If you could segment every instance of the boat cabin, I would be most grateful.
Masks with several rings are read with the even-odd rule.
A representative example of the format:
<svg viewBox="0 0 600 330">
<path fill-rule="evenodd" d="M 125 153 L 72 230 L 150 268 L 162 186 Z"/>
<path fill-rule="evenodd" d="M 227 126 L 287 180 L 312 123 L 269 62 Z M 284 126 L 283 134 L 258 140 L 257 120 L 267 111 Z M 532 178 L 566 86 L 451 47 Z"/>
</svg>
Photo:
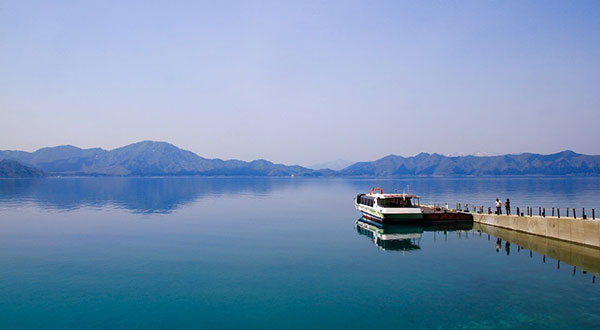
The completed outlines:
<svg viewBox="0 0 600 330">
<path fill-rule="evenodd" d="M 377 205 L 383 208 L 401 208 L 418 207 L 419 203 L 418 196 L 414 195 L 400 194 L 359 194 L 356 198 L 356 203 L 368 206 L 373 207 Z M 413 203 L 413 198 L 415 200 Z"/>
</svg>

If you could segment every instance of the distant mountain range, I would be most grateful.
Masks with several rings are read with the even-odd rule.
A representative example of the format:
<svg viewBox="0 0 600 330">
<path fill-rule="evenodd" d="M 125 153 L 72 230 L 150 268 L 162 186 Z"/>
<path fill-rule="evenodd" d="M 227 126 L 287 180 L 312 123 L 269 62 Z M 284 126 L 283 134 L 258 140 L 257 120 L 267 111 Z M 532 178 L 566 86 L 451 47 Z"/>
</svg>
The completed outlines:
<svg viewBox="0 0 600 330">
<path fill-rule="evenodd" d="M 14 151 L 0 151 L 0 160 L 4 160 L 0 169 L 0 177 L 59 175 L 126 176 L 172 176 L 191 175 L 214 176 L 385 176 L 473 176 L 496 175 L 583 175 L 596 176 L 600 175 L 600 156 L 583 155 L 568 151 L 547 155 L 527 153 L 516 155 L 486 156 L 460 156 L 452 157 L 436 154 L 422 153 L 412 157 L 406 157 L 391 155 L 372 162 L 359 162 L 338 171 L 327 169 L 311 169 L 299 166 L 289 166 L 270 162 L 262 159 L 249 162 L 238 160 L 207 159 L 165 142 L 143 141 L 112 150 L 106 150 L 98 148 L 83 149 L 68 145 L 40 149 L 34 152 Z"/>
<path fill-rule="evenodd" d="M 165 175 L 248 176 L 319 176 L 335 174 L 330 170 L 313 170 L 298 166 L 289 166 L 273 163 L 262 159 L 249 162 L 235 160 L 207 159 L 199 156 L 192 152 L 184 150 L 165 142 L 143 141 L 108 151 L 101 148 L 83 149 L 68 145 L 40 149 L 31 153 L 20 151 L 0 151 L 0 159 L 10 159 L 18 161 L 27 166 L 34 166 L 50 174 L 67 175 L 97 175 L 120 176 L 161 176 Z"/>
<path fill-rule="evenodd" d="M 600 156 L 594 156 L 579 154 L 572 151 L 565 151 L 548 155 L 528 153 L 513 155 L 489 156 L 464 156 L 450 157 L 437 154 L 422 153 L 412 157 L 406 157 L 391 155 L 372 162 L 360 162 L 352 165 L 340 171 L 340 175 L 361 176 L 413 176 L 417 175 L 430 176 L 474 176 L 497 175 L 590 175 L 595 176 L 600 175 Z"/>
</svg>

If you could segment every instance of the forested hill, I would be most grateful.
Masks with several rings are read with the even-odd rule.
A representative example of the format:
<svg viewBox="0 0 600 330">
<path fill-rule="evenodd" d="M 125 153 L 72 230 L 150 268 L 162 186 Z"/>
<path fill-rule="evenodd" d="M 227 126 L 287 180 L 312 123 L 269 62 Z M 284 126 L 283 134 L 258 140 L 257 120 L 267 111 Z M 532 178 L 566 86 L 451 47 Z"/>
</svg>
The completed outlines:
<svg viewBox="0 0 600 330">
<path fill-rule="evenodd" d="M 0 178 L 6 178 L 29 177 L 41 177 L 45 176 L 45 173 L 39 169 L 21 164 L 17 161 L 8 159 L 0 160 Z"/>
</svg>

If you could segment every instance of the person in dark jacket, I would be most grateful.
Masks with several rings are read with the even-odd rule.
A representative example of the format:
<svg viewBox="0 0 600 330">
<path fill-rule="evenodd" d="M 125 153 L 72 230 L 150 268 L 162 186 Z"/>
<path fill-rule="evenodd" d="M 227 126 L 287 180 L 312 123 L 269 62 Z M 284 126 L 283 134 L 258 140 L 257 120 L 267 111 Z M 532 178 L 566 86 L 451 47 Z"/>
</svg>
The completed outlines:
<svg viewBox="0 0 600 330">
<path fill-rule="evenodd" d="M 511 214 L 510 207 L 510 200 L 507 198 L 504 204 L 506 212 L 506 215 L 510 215 Z"/>
</svg>

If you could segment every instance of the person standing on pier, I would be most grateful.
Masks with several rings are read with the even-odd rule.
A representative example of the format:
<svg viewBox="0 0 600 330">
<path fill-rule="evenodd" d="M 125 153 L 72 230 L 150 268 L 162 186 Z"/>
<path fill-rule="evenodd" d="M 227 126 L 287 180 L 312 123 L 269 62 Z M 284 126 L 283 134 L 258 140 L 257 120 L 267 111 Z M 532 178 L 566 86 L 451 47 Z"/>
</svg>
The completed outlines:
<svg viewBox="0 0 600 330">
<path fill-rule="evenodd" d="M 510 215 L 511 214 L 510 209 L 510 200 L 507 198 L 504 204 L 506 212 L 506 215 Z"/>
<path fill-rule="evenodd" d="M 496 213 L 497 215 L 501 215 L 502 214 L 501 211 L 502 204 L 498 198 L 497 197 L 495 204 L 497 212 Z"/>
</svg>

